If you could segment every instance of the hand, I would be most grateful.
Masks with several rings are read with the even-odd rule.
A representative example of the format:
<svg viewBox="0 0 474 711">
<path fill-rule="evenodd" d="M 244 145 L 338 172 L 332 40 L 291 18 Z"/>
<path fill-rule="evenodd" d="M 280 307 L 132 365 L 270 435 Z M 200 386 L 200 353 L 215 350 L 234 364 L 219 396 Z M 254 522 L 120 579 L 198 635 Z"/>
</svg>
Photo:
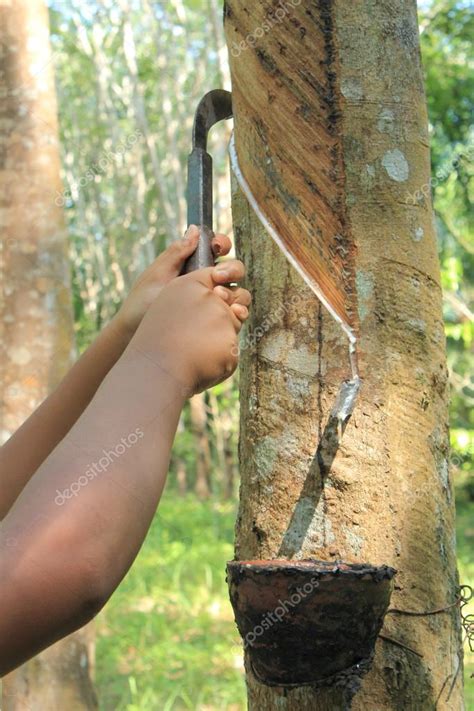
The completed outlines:
<svg viewBox="0 0 474 711">
<path fill-rule="evenodd" d="M 199 237 L 199 229 L 191 224 L 183 238 L 173 242 L 138 278 L 114 319 L 116 327 L 130 339 L 133 335 L 150 305 L 156 299 L 162 288 L 179 275 L 186 259 L 195 251 Z M 212 242 L 213 253 L 216 257 L 228 254 L 231 248 L 231 241 L 226 235 L 216 234 Z M 224 298 L 223 291 L 220 297 Z"/>
<path fill-rule="evenodd" d="M 230 260 L 216 266 L 196 271 L 172 280 L 164 287 L 148 310 L 129 346 L 145 353 L 185 388 L 188 396 L 217 384 L 232 374 L 237 367 L 238 359 L 237 337 L 243 321 L 247 318 L 251 297 L 246 289 L 235 289 L 221 286 L 224 284 L 241 280 L 245 272 L 243 264 L 236 260 Z"/>
</svg>

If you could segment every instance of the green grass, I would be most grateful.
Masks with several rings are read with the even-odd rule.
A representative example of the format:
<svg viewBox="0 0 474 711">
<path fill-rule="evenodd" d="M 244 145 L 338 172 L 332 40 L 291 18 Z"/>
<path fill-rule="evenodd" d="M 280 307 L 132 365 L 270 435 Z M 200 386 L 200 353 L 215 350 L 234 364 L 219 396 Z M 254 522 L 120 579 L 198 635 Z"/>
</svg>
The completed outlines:
<svg viewBox="0 0 474 711">
<path fill-rule="evenodd" d="M 212 501 L 200 502 L 192 495 L 182 499 L 168 489 L 161 503 L 144 546 L 132 569 L 97 620 L 97 685 L 102 711 L 184 711 L 243 711 L 246 707 L 241 647 L 228 598 L 225 577 L 225 562 L 233 557 L 235 504 Z M 461 583 L 474 586 L 474 505 L 468 501 L 465 490 L 460 489 L 457 496 L 458 559 Z M 474 657 L 465 649 L 466 710 L 474 711 Z M 470 612 L 474 612 L 474 604 L 470 604 Z"/>
<path fill-rule="evenodd" d="M 235 517 L 235 504 L 214 502 L 201 503 L 193 496 L 182 498 L 168 492 L 164 497 L 141 552 L 133 567 L 98 619 L 97 660 L 97 684 L 102 711 L 179 711 L 187 709 L 240 711 L 246 707 L 240 640 L 234 623 L 225 580 L 225 562 L 233 557 L 233 529 Z"/>
</svg>

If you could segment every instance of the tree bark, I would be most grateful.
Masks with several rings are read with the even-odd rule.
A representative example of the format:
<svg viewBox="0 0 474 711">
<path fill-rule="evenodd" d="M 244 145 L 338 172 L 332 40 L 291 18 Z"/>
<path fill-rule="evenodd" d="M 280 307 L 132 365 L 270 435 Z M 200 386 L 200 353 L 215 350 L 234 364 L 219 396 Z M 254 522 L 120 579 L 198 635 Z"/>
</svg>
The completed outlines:
<svg viewBox="0 0 474 711">
<path fill-rule="evenodd" d="M 391 608 L 426 611 L 453 603 L 457 594 L 453 492 L 449 472 L 447 405 L 448 396 L 439 271 L 431 201 L 409 199 L 430 177 L 428 129 L 421 68 L 415 2 L 329 0 L 288 2 L 225 0 L 225 26 L 231 64 L 236 143 L 243 176 L 267 172 L 261 187 L 263 210 L 270 209 L 264 195 L 278 188 L 282 212 L 289 216 L 304 200 L 301 190 L 314 190 L 313 212 L 302 216 L 307 228 L 327 225 L 330 211 L 336 209 L 346 246 L 353 258 L 354 300 L 362 388 L 353 415 L 331 460 L 316 453 L 341 381 L 348 375 L 347 339 L 266 234 L 239 189 L 233 184 L 233 216 L 238 251 L 247 268 L 247 281 L 253 295 L 251 316 L 241 335 L 241 413 L 240 436 L 241 499 L 237 525 L 236 558 L 241 560 L 286 557 L 392 565 L 397 571 Z M 456 606 L 435 616 L 386 615 L 383 635 L 403 644 L 379 638 L 372 667 L 354 698 L 335 687 L 286 690 L 264 686 L 255 679 L 246 660 L 250 711 L 325 709 L 463 709 L 459 611 Z M 307 174 L 306 188 L 295 171 L 294 181 L 283 184 L 273 170 L 277 155 L 301 155 L 298 170 Z"/>
<path fill-rule="evenodd" d="M 204 393 L 198 393 L 189 400 L 191 426 L 194 437 L 195 447 L 195 460 L 196 464 L 195 477 L 195 492 L 199 499 L 208 499 L 211 492 L 210 482 L 211 466 L 212 462 L 207 429 L 207 415 L 205 397 Z"/>
<path fill-rule="evenodd" d="M 186 464 L 184 460 L 180 458 L 175 458 L 175 465 L 176 477 L 178 488 L 179 493 L 181 496 L 185 496 L 187 492 L 187 479 Z"/>
<path fill-rule="evenodd" d="M 0 3 L 0 40 L 2 63 L 0 78 L 1 107 L 0 136 L 0 223 L 2 230 L 2 300 L 0 306 L 0 321 L 2 325 L 0 363 L 3 389 L 0 410 L 2 443 L 13 433 L 60 380 L 72 362 L 74 337 L 70 291 L 70 275 L 63 215 L 56 201 L 61 191 L 56 102 L 52 70 L 47 9 L 42 0 L 15 0 L 15 3 Z M 81 710 L 97 708 L 97 704 L 89 675 L 92 628 L 86 628 L 54 646 L 5 678 L 3 686 L 4 711 L 59 709 Z"/>
</svg>

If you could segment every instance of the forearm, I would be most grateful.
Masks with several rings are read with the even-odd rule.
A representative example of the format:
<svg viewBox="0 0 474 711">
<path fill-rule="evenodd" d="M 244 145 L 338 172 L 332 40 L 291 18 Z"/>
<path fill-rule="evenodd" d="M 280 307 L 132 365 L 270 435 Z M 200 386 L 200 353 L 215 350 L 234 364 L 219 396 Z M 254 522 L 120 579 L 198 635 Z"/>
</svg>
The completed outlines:
<svg viewBox="0 0 474 711">
<path fill-rule="evenodd" d="M 186 394 L 180 384 L 149 359 L 129 348 L 105 379 L 90 404 L 65 438 L 43 464 L 27 485 L 3 523 L 2 580 L 6 596 L 14 589 L 16 613 L 22 620 L 22 632 L 9 652 L 14 664 L 20 663 L 25 655 L 30 656 L 84 622 L 84 610 L 88 605 L 95 611 L 105 602 L 128 570 L 143 541 L 155 511 L 165 482 L 171 446 Z M 8 639 L 18 627 L 0 615 L 1 638 Z M 34 599 L 43 601 L 40 608 L 30 603 L 32 578 L 34 582 Z M 35 561 L 41 562 L 41 575 L 36 578 Z M 0 643 L 0 668 L 3 650 Z"/>
<path fill-rule="evenodd" d="M 56 505 L 78 520 L 78 530 L 87 525 L 91 552 L 101 563 L 105 591 L 108 596 L 122 578 L 140 548 L 156 509 L 166 479 L 171 449 L 181 411 L 188 393 L 182 384 L 161 367 L 155 359 L 145 356 L 131 345 L 99 388 L 91 404 L 66 437 L 63 451 L 58 456 L 57 474 L 50 477 Z M 64 480 L 64 459 L 73 455 L 78 476 L 74 476 L 71 484 Z M 81 475 L 89 481 L 75 493 L 72 484 L 77 484 Z M 64 493 L 64 487 L 68 490 L 63 503 L 57 492 Z M 65 483 L 62 489 L 57 483 Z"/>
<path fill-rule="evenodd" d="M 0 674 L 10 670 L 56 640 L 82 625 L 98 611 L 112 593 L 131 565 L 145 537 L 164 486 L 173 438 L 186 397 L 220 382 L 234 371 L 237 364 L 237 337 L 246 314 L 239 316 L 234 290 L 224 289 L 224 297 L 215 292 L 216 284 L 234 283 L 244 276 L 243 264 L 231 261 L 225 268 L 207 268 L 170 281 L 149 307 L 128 347 L 104 379 L 89 404 L 28 482 L 0 527 Z M 249 302 L 245 290 L 239 295 Z"/>
<path fill-rule="evenodd" d="M 91 401 L 101 382 L 120 357 L 128 344 L 130 337 L 114 318 L 71 369 L 56 389 L 25 422 L 0 450 L 0 467 L 1 477 L 0 500 L 0 520 L 4 517 L 32 475 L 68 432 Z"/>
</svg>

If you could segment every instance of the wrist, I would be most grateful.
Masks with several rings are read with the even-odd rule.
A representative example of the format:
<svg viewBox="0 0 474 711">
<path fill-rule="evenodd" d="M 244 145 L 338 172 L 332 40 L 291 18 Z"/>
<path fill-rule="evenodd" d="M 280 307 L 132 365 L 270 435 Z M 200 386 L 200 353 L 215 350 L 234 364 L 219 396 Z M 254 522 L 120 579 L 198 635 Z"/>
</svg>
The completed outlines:
<svg viewBox="0 0 474 711">
<path fill-rule="evenodd" d="M 120 309 L 106 326 L 106 328 L 116 341 L 119 349 L 123 352 L 130 342 L 136 332 L 136 328 L 133 328 L 128 325 L 122 315 Z"/>
<path fill-rule="evenodd" d="M 150 384 L 155 383 L 160 388 L 164 381 L 167 385 L 167 389 L 173 392 L 175 397 L 183 403 L 195 393 L 182 368 L 177 367 L 177 359 L 172 359 L 167 356 L 166 352 L 162 351 L 156 351 L 155 349 L 151 352 L 135 339 L 132 339 L 122 356 L 121 360 L 127 362 L 133 362 L 138 368 L 141 361 L 142 365 L 153 366 L 154 372 L 154 377 Z"/>
</svg>

